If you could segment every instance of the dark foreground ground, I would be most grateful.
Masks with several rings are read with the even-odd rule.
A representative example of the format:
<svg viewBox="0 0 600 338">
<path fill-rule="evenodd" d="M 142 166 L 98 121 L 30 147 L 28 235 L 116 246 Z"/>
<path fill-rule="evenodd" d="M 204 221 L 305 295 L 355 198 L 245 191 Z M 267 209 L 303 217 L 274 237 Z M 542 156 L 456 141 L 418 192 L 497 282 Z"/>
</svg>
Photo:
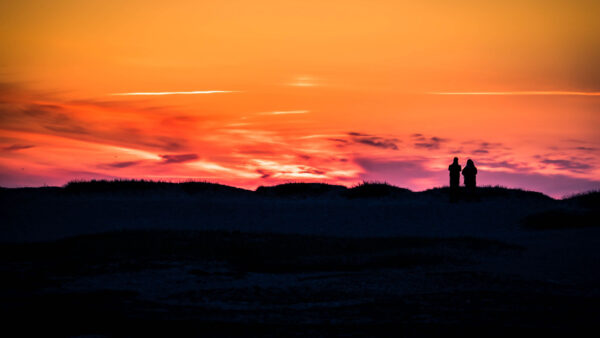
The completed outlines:
<svg viewBox="0 0 600 338">
<path fill-rule="evenodd" d="M 473 201 L 448 202 L 445 194 L 414 194 L 354 199 L 330 197 L 253 197 L 97 194 L 62 195 L 55 192 L 3 191 L 3 240 L 0 246 L 0 314 L 5 332 L 17 331 L 9 336 L 284 336 L 470 336 L 474 337 L 539 336 L 596 336 L 600 307 L 600 232 L 596 194 L 562 201 L 521 192 L 507 192 Z"/>
<path fill-rule="evenodd" d="M 434 239 L 422 238 L 370 238 L 356 239 L 286 235 L 180 231 L 139 231 L 84 236 L 49 243 L 2 245 L 2 317 L 5 324 L 16 324 L 23 334 L 41 332 L 70 336 L 89 334 L 129 336 L 140 335 L 280 336 L 299 335 L 319 336 L 333 334 L 347 336 L 404 334 L 414 336 L 450 334 L 497 336 L 526 333 L 552 335 L 561 333 L 570 335 L 596 325 L 600 308 L 600 295 L 596 278 L 574 282 L 534 278 L 518 271 L 519 261 L 533 259 L 526 248 L 493 240 L 469 238 Z"/>
</svg>

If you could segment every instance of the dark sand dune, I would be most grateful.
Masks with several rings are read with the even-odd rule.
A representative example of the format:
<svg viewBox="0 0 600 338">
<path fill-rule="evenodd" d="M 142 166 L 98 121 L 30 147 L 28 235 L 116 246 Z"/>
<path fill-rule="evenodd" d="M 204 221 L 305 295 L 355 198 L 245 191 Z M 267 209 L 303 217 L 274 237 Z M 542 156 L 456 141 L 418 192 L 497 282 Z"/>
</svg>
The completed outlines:
<svg viewBox="0 0 600 338">
<path fill-rule="evenodd" d="M 1 315 L 7 327 L 18 329 L 21 335 L 180 336 L 378 336 L 437 336 L 578 335 L 595 325 L 600 297 L 600 232 L 598 192 L 557 201 L 539 193 L 499 188 L 480 188 L 477 198 L 450 204 L 445 188 L 417 193 L 383 184 L 347 188 L 338 186 L 293 184 L 250 191 L 205 183 L 183 185 L 145 182 L 99 182 L 74 184 L 63 188 L 1 189 L 2 219 L 0 230 Z"/>
</svg>

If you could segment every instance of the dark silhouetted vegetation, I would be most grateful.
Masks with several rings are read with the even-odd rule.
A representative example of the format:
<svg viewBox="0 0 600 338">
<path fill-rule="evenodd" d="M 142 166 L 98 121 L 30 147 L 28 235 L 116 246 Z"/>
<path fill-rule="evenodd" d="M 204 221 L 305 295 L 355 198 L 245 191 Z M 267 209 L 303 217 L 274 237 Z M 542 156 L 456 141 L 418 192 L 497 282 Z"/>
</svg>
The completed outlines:
<svg viewBox="0 0 600 338">
<path fill-rule="evenodd" d="M 393 197 L 403 197 L 413 194 L 409 189 L 401 188 L 391 185 L 385 182 L 367 182 L 365 181 L 343 192 L 343 195 L 349 198 L 370 198 Z"/>
<path fill-rule="evenodd" d="M 349 198 L 392 198 L 422 195 L 427 196 L 434 196 L 446 199 L 449 194 L 449 187 L 437 187 L 421 192 L 413 192 L 409 189 L 397 187 L 386 182 L 363 182 L 349 188 L 341 185 L 335 185 L 323 183 L 306 183 L 298 182 L 288 183 L 271 186 L 260 186 L 254 191 L 239 188 L 205 181 L 171 182 L 144 180 L 116 180 L 71 181 L 63 187 L 15 188 L 0 188 L 0 194 L 9 194 L 15 191 L 32 192 L 81 194 L 92 193 L 128 194 L 165 193 L 177 193 L 194 194 L 203 193 L 251 196 L 255 194 L 262 196 L 307 198 L 312 197 L 332 197 L 337 196 Z M 553 200 L 553 198 L 539 192 L 495 186 L 484 186 L 475 188 L 475 192 L 479 200 L 484 200 L 488 198 L 522 198 L 544 200 Z M 564 199 L 589 208 L 597 208 L 600 204 L 600 191 L 594 191 L 571 196 Z M 464 187 L 459 187 L 459 193 L 464 196 Z"/>
<path fill-rule="evenodd" d="M 476 187 L 474 191 L 478 198 L 481 200 L 488 198 L 515 198 L 513 199 L 522 198 L 533 199 L 548 200 L 552 200 L 554 199 L 542 193 L 538 192 L 504 187 L 500 186 L 483 186 L 481 187 Z M 423 194 L 435 196 L 447 196 L 450 192 L 448 187 L 436 187 L 423 192 Z M 464 186 L 459 188 L 461 194 L 464 194 L 465 190 Z"/>
<path fill-rule="evenodd" d="M 182 192 L 190 194 L 209 192 L 214 193 L 241 193 L 250 191 L 230 186 L 208 182 L 190 181 L 177 183 L 156 181 L 144 180 L 120 180 L 115 180 L 72 181 L 64 186 L 64 191 L 68 193 L 75 193 L 79 194 L 92 193 L 138 193 L 161 192 Z"/>
<path fill-rule="evenodd" d="M 591 191 L 578 194 L 570 196 L 564 199 L 565 201 L 569 201 L 589 209 L 600 210 L 600 189 L 595 191 Z"/>
</svg>

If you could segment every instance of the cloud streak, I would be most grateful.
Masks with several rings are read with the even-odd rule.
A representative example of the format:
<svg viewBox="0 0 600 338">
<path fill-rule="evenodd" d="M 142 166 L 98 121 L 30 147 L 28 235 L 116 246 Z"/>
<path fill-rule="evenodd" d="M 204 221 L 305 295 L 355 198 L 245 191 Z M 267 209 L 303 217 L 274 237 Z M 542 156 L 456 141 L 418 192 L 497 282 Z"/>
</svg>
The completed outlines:
<svg viewBox="0 0 600 338">
<path fill-rule="evenodd" d="M 32 145 L 16 144 L 13 144 L 13 145 L 2 148 L 2 150 L 7 151 L 17 151 L 32 148 L 36 146 Z"/>
<path fill-rule="evenodd" d="M 160 92 L 138 92 L 118 93 L 114 93 L 109 95 L 116 96 L 153 96 L 176 95 L 194 95 L 205 94 L 228 93 L 234 93 L 239 91 L 210 90 L 205 91 L 182 91 Z"/>
<path fill-rule="evenodd" d="M 163 160 L 162 164 L 182 163 L 191 161 L 196 160 L 198 159 L 198 155 L 194 154 L 182 154 L 178 155 L 159 155 Z"/>
<path fill-rule="evenodd" d="M 25 105 L 15 103 L 6 105 L 0 117 L 0 125 L 3 130 L 21 132 L 32 132 L 41 135 L 51 135 L 64 137 L 76 140 L 109 145 L 122 146 L 130 148 L 149 149 L 157 149 L 167 152 L 178 152 L 186 148 L 187 136 L 181 133 L 178 126 L 169 128 L 164 124 L 162 130 L 151 133 L 147 132 L 147 120 L 134 116 L 140 125 L 135 125 L 129 121 L 120 120 L 118 114 L 110 109 L 92 109 L 78 105 L 56 105 L 32 103 Z M 102 122 L 98 121 L 98 116 L 102 116 Z M 30 143 L 28 139 L 24 144 Z M 135 111 L 130 111 L 135 115 Z"/>
<path fill-rule="evenodd" d="M 561 170 L 572 170 L 577 172 L 586 170 L 594 168 L 589 164 L 574 160 L 560 159 L 546 159 L 541 161 L 541 163 L 552 165 Z"/>
<path fill-rule="evenodd" d="M 314 78 L 309 76 L 298 76 L 300 77 L 296 77 L 294 81 L 288 84 L 289 86 L 302 87 L 312 87 L 317 86 L 317 84 Z"/>
<path fill-rule="evenodd" d="M 448 140 L 438 137 L 432 137 L 428 138 L 424 136 L 421 134 L 413 134 L 411 136 L 415 142 L 414 143 L 414 147 L 417 148 L 423 148 L 429 150 L 435 150 L 439 149 L 441 144 L 447 141 Z"/>
<path fill-rule="evenodd" d="M 347 134 L 352 138 L 353 142 L 361 144 L 379 148 L 386 149 L 398 150 L 397 142 L 399 142 L 399 140 L 395 138 L 385 138 L 377 136 L 355 132 L 351 132 Z"/>
<path fill-rule="evenodd" d="M 307 110 L 295 110 L 293 111 L 283 111 L 265 112 L 260 114 L 263 115 L 280 115 L 299 114 L 305 114 L 310 112 Z"/>
<path fill-rule="evenodd" d="M 115 168 L 120 169 L 138 165 L 139 163 L 140 165 L 141 161 L 125 161 L 121 162 L 116 162 L 110 163 L 103 165 L 99 166 L 102 168 Z"/>
</svg>

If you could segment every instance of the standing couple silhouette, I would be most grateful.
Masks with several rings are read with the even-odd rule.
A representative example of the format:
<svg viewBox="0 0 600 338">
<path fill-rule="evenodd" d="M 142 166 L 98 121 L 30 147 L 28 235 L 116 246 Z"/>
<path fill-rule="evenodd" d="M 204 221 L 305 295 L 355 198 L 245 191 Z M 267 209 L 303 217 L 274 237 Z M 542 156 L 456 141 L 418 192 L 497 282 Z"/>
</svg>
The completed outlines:
<svg viewBox="0 0 600 338">
<path fill-rule="evenodd" d="M 458 159 L 456 156 L 451 164 L 448 169 L 450 173 L 450 194 L 451 200 L 456 200 L 458 197 L 460 182 L 461 165 L 458 163 Z M 465 185 L 467 194 L 471 197 L 474 194 L 476 186 L 476 181 L 477 169 L 471 159 L 468 159 L 466 166 L 462 170 L 462 174 L 464 178 L 464 185 Z"/>
</svg>

